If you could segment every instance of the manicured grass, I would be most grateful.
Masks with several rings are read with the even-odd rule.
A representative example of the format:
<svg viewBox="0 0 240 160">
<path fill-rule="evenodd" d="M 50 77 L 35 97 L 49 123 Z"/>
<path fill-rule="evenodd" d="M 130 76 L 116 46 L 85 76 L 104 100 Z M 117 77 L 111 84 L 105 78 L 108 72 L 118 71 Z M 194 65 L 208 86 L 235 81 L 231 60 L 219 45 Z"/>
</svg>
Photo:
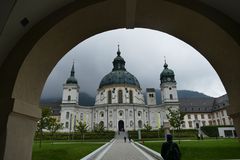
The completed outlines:
<svg viewBox="0 0 240 160">
<path fill-rule="evenodd" d="M 181 141 L 180 144 L 176 143 L 179 145 L 181 153 L 182 153 L 182 160 L 207 160 L 228 159 L 240 159 L 240 143 L 238 140 L 234 139 L 221 139 L 215 140 L 211 139 L 213 140 L 201 140 L 185 141 Z M 160 152 L 161 148 L 161 144 L 164 142 L 145 142 L 144 145 L 158 152 Z"/>
<path fill-rule="evenodd" d="M 64 141 L 66 142 L 60 141 L 62 142 L 56 142 L 52 144 L 53 143 L 46 142 L 42 143 L 42 146 L 43 147 L 39 148 L 39 143 L 37 142 L 36 141 L 33 145 L 32 160 L 78 160 L 83 157 L 87 155 L 104 144 L 104 142 L 72 142 Z"/>
</svg>

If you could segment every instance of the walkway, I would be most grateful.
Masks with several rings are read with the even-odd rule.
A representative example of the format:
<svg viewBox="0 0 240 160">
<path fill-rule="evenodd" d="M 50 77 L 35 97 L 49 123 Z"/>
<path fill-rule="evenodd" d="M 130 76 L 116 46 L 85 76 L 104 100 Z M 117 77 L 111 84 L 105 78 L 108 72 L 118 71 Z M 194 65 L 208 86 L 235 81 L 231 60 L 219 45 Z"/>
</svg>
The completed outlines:
<svg viewBox="0 0 240 160">
<path fill-rule="evenodd" d="M 139 149 L 132 143 L 129 143 L 128 138 L 126 144 L 124 141 L 124 136 L 128 137 L 127 136 L 126 133 L 122 132 L 121 132 L 119 136 L 118 134 L 115 140 L 107 152 L 103 154 L 101 158 L 98 159 L 103 160 L 154 160 L 151 156 L 143 152 Z"/>
</svg>

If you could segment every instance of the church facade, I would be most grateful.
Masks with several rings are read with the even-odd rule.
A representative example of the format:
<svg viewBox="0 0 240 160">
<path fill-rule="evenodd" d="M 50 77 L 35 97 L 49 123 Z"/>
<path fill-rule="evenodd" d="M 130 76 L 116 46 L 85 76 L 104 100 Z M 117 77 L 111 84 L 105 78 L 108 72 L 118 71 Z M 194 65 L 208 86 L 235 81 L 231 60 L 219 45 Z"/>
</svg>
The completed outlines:
<svg viewBox="0 0 240 160">
<path fill-rule="evenodd" d="M 163 70 L 160 75 L 160 84 L 162 104 L 158 105 L 156 103 L 156 96 L 154 88 L 146 88 L 147 96 L 145 102 L 139 82 L 136 77 L 127 71 L 125 67 L 125 60 L 121 57 L 121 53 L 118 47 L 117 55 L 113 62 L 113 68 L 111 72 L 103 77 L 98 88 L 94 106 L 80 106 L 78 101 L 79 99 L 79 92 L 80 88 L 77 80 L 75 77 L 75 73 L 74 64 L 73 64 L 70 75 L 63 87 L 63 94 L 62 98 L 60 122 L 64 124 L 63 132 L 69 132 L 74 131 L 78 121 L 80 121 L 88 125 L 89 130 L 93 130 L 95 125 L 99 124 L 103 125 L 106 130 L 120 131 L 127 130 L 136 130 L 144 128 L 144 125 L 149 125 L 154 129 L 158 129 L 162 127 L 164 122 L 168 122 L 166 114 L 168 108 L 179 109 L 179 104 L 177 90 L 174 72 L 168 68 L 166 61 Z"/>
</svg>

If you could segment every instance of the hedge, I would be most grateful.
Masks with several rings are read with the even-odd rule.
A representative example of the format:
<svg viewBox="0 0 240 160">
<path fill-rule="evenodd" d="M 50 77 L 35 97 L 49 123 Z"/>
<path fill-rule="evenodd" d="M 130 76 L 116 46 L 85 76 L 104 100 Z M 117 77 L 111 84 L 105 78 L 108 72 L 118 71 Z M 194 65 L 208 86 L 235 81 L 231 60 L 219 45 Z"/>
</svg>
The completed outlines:
<svg viewBox="0 0 240 160">
<path fill-rule="evenodd" d="M 143 139 L 146 138 L 163 138 L 165 137 L 164 132 L 164 130 L 160 129 L 162 130 L 153 130 L 151 131 L 141 130 L 141 136 Z M 178 130 L 174 130 L 174 137 L 177 138 L 178 138 L 179 135 L 181 138 L 195 138 L 197 134 L 197 131 L 193 129 L 183 129 L 185 130 L 180 130 L 178 135 Z M 138 131 L 128 131 L 129 136 L 133 139 L 138 139 Z M 172 131 L 171 132 L 172 134 Z"/>
<path fill-rule="evenodd" d="M 115 132 L 113 131 L 105 131 L 101 133 L 95 132 L 87 132 L 84 134 L 84 138 L 85 140 L 90 139 L 88 140 L 93 139 L 105 139 L 109 140 L 113 138 L 114 138 L 115 134 Z M 78 133 L 74 132 L 71 133 L 67 132 L 59 132 L 55 133 L 55 134 L 53 138 L 55 140 L 70 140 L 68 139 L 75 140 L 82 140 L 82 136 Z M 51 134 L 48 132 L 44 132 L 43 135 L 42 139 L 45 140 L 51 140 Z M 40 135 L 36 134 L 35 135 L 35 140 L 39 140 L 40 139 Z"/>
</svg>

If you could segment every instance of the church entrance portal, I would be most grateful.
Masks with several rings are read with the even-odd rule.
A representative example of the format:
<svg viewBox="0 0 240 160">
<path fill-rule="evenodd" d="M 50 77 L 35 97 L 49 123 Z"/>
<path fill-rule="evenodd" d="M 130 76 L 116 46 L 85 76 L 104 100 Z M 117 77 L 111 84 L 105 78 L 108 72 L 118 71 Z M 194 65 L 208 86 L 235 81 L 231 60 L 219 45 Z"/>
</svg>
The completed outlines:
<svg viewBox="0 0 240 160">
<path fill-rule="evenodd" d="M 123 120 L 120 120 L 118 123 L 118 127 L 119 131 L 124 131 L 124 124 Z"/>
</svg>

